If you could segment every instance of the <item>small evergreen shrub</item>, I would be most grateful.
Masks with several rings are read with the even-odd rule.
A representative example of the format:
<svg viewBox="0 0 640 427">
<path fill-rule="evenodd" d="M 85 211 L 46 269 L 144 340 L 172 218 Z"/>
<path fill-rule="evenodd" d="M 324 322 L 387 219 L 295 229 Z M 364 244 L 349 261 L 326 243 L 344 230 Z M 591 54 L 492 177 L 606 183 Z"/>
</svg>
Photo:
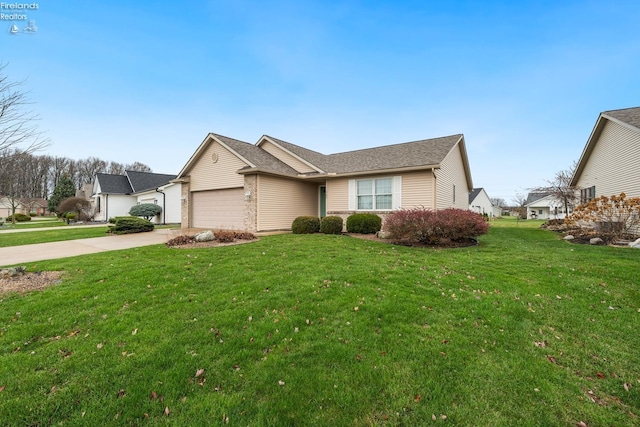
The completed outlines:
<svg viewBox="0 0 640 427">
<path fill-rule="evenodd" d="M 151 231 L 154 229 L 154 225 L 149 221 L 145 219 L 137 217 L 117 217 L 109 219 L 109 222 L 115 224 L 109 227 L 108 233 L 117 234 L 125 234 L 145 232 Z"/>
<path fill-rule="evenodd" d="M 382 220 L 378 215 L 371 213 L 358 213 L 350 215 L 347 219 L 346 224 L 347 232 L 351 233 L 368 234 L 374 234 L 381 230 Z"/>
<path fill-rule="evenodd" d="M 479 236 L 488 232 L 489 225 L 480 214 L 467 210 L 451 208 L 436 211 L 420 208 L 396 211 L 386 217 L 385 228 L 391 239 L 399 243 L 436 245 L 459 241 Z"/>
<path fill-rule="evenodd" d="M 24 222 L 32 220 L 30 219 L 32 218 L 28 215 L 27 215 L 20 213 L 16 213 L 15 216 L 15 221 L 20 222 Z M 6 219 L 7 222 L 12 222 L 14 217 L 14 215 L 9 215 Z"/>
<path fill-rule="evenodd" d="M 292 232 L 295 234 L 310 234 L 318 232 L 320 229 L 320 220 L 318 217 L 308 216 L 301 216 L 296 218 L 295 218 L 292 224 Z"/>
<path fill-rule="evenodd" d="M 132 216 L 142 217 L 149 220 L 155 216 L 159 215 L 162 211 L 162 207 L 158 205 L 151 203 L 145 203 L 141 204 L 132 206 L 128 214 Z"/>
<path fill-rule="evenodd" d="M 326 234 L 341 234 L 343 227 L 343 219 L 338 216 L 327 216 L 321 219 L 320 226 L 320 232 Z"/>
</svg>

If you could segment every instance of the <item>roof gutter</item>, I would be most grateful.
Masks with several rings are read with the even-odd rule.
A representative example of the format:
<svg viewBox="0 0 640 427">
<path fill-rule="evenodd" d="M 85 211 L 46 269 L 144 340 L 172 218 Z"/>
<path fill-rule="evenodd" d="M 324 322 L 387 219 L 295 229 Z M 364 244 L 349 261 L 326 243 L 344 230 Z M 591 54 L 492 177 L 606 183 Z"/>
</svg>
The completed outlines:
<svg viewBox="0 0 640 427">
<path fill-rule="evenodd" d="M 409 167 L 404 167 L 387 169 L 371 170 L 359 171 L 355 172 L 337 173 L 332 172 L 315 174 L 302 174 L 294 175 L 277 172 L 260 168 L 244 168 L 237 171 L 237 173 L 242 175 L 259 173 L 264 174 L 284 177 L 292 179 L 313 180 L 320 178 L 326 178 L 330 179 L 354 176 L 373 175 L 407 172 L 439 169 L 441 164 L 436 164 L 434 165 L 425 165 Z"/>
</svg>

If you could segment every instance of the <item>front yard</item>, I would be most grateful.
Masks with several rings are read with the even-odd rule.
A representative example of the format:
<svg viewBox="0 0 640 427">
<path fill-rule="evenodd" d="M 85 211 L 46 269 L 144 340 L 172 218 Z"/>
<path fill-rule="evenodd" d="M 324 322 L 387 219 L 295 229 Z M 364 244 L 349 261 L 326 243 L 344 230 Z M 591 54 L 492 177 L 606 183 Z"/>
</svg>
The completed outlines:
<svg viewBox="0 0 640 427">
<path fill-rule="evenodd" d="M 0 294 L 0 418 L 6 425 L 288 425 L 367 426 L 374 425 L 563 426 L 640 425 L 640 340 L 637 326 L 640 321 L 639 265 L 640 250 L 570 244 L 532 222 L 497 221 L 476 247 L 443 250 L 405 247 L 334 235 L 276 235 L 243 245 L 196 249 L 170 249 L 162 245 L 31 264 L 29 270 L 63 270 L 62 283 L 29 294 Z"/>
</svg>

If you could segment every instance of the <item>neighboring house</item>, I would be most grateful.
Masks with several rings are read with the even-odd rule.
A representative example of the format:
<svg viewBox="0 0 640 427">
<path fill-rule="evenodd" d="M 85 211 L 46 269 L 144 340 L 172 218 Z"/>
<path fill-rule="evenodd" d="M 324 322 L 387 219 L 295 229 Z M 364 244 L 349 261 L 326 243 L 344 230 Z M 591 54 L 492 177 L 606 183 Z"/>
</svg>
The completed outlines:
<svg viewBox="0 0 640 427">
<path fill-rule="evenodd" d="M 502 217 L 502 208 L 493 205 L 489 197 L 484 188 L 474 188 L 469 194 L 469 209 L 473 211 L 484 215 L 485 214 L 491 218 L 496 217 Z"/>
<path fill-rule="evenodd" d="M 462 134 L 329 155 L 322 154 L 266 135 L 253 144 L 211 133 L 203 141 L 175 179 L 182 184 L 182 227 L 245 230 L 255 232 L 277 230 L 289 230 L 295 217 L 306 215 L 320 217 L 335 215 L 345 218 L 356 212 L 372 212 L 382 216 L 396 209 L 420 207 L 435 209 L 450 207 L 468 209 L 468 195 L 473 187 L 464 138 Z"/>
<path fill-rule="evenodd" d="M 28 215 L 32 213 L 38 216 L 43 216 L 48 213 L 47 202 L 44 198 L 19 198 L 21 199 L 15 199 L 16 210 L 14 212 Z M 0 196 L 0 218 L 5 218 L 8 216 L 12 215 L 12 209 L 14 200 L 10 198 Z"/>
<path fill-rule="evenodd" d="M 533 192 L 528 195 L 525 207 L 527 211 L 527 219 L 564 219 L 566 215 L 572 213 L 573 209 L 570 205 L 568 209 L 569 212 L 565 212 L 564 203 L 550 193 Z"/>
<path fill-rule="evenodd" d="M 161 214 L 152 221 L 159 223 L 180 223 L 180 184 L 170 183 L 176 176 L 172 175 L 133 171 L 125 171 L 124 175 L 97 173 L 93 184 L 92 197 L 92 202 L 95 212 L 94 221 L 106 221 L 110 218 L 118 216 L 127 216 L 132 206 L 143 203 L 154 203 L 160 205 L 163 209 Z"/>
<path fill-rule="evenodd" d="M 623 192 L 629 197 L 640 197 L 640 107 L 601 112 L 583 151 L 570 184 L 579 188 L 581 193 L 580 202 L 583 203 L 596 197 L 618 195 Z"/>
</svg>

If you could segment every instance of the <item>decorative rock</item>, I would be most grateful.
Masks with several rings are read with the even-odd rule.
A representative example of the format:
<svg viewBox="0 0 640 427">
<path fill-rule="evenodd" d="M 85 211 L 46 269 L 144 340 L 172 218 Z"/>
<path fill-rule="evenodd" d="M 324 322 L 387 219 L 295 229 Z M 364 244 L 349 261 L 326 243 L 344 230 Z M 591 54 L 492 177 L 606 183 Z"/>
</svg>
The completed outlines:
<svg viewBox="0 0 640 427">
<path fill-rule="evenodd" d="M 202 232 L 195 235 L 195 241 L 198 242 L 204 242 L 213 241 L 215 238 L 214 234 L 211 230 L 207 230 L 207 231 Z"/>
<path fill-rule="evenodd" d="M 381 239 L 388 239 L 390 236 L 388 232 L 380 230 L 380 231 L 377 232 L 377 237 Z"/>
<path fill-rule="evenodd" d="M 640 249 L 640 238 L 639 238 L 633 242 L 630 242 L 629 245 L 632 248 Z"/>
<path fill-rule="evenodd" d="M 570 241 L 568 240 L 573 240 L 576 238 L 572 235 L 568 235 L 564 237 L 564 240 Z"/>
<path fill-rule="evenodd" d="M 591 246 L 592 245 L 599 245 L 604 243 L 604 242 L 601 238 L 597 237 L 595 238 L 591 238 L 589 242 Z"/>
<path fill-rule="evenodd" d="M 22 266 L 18 267 L 12 267 L 0 270 L 0 277 L 14 277 L 25 273 L 26 269 L 26 267 Z"/>
</svg>

